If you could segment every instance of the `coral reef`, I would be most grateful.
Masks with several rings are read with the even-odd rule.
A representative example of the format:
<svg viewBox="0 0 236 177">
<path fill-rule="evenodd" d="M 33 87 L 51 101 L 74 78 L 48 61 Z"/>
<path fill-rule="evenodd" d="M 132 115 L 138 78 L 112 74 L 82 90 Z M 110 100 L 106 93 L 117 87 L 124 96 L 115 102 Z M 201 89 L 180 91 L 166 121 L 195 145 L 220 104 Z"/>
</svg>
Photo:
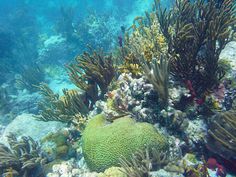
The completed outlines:
<svg viewBox="0 0 236 177">
<path fill-rule="evenodd" d="M 100 173 L 99 172 L 98 177 L 108 177 L 106 176 L 115 177 L 129 177 L 123 172 L 121 171 L 124 170 L 120 167 L 112 167 L 107 169 L 103 172 L 105 173 Z"/>
<path fill-rule="evenodd" d="M 86 52 L 85 52 L 80 56 L 77 57 L 75 62 L 68 66 L 68 70 L 70 77 L 71 81 L 79 88 L 85 92 L 85 96 L 87 100 L 87 105 L 89 105 L 89 108 L 92 108 L 95 102 L 99 99 L 101 99 L 108 89 L 108 87 L 115 75 L 115 69 L 113 65 L 113 59 L 112 55 L 110 55 L 106 56 L 102 51 L 96 52 L 91 49 L 90 53 Z"/>
<path fill-rule="evenodd" d="M 74 158 L 71 159 L 67 161 L 64 161 L 60 163 L 55 164 L 52 166 L 52 170 L 51 172 L 47 174 L 47 177 L 73 177 L 85 175 L 89 175 L 89 172 L 85 170 L 78 168 L 76 164 L 76 159 L 72 159 Z"/>
<path fill-rule="evenodd" d="M 76 155 L 75 153 L 75 149 L 72 146 L 72 142 L 69 141 L 70 137 L 70 132 L 67 130 L 61 130 L 54 133 L 50 133 L 46 136 L 42 138 L 40 142 L 41 142 L 42 145 L 41 148 L 45 153 L 50 161 L 60 159 L 67 160 L 72 157 Z"/>
<path fill-rule="evenodd" d="M 109 7 L 119 3 L 119 7 L 128 2 L 96 1 L 76 2 L 69 0 L 72 4 L 59 7 L 60 17 L 49 16 L 58 22 L 55 32 L 50 30 L 51 22 L 44 16 L 36 16 L 38 22 L 46 24 L 36 32 L 34 17 L 29 18 L 27 8 L 32 2 L 23 2 L 25 7 L 10 14 L 14 23 L 8 26 L 15 28 L 8 32 L 0 30 L 0 48 L 5 50 L 0 52 L 0 85 L 0 143 L 0 175 L 7 176 L 37 177 L 41 176 L 60 177 L 92 176 L 97 177 L 150 177 L 154 176 L 173 177 L 193 177 L 226 176 L 229 170 L 234 173 L 236 152 L 236 119 L 236 87 L 235 42 L 230 42 L 235 32 L 236 17 L 234 0 L 176 0 L 173 7 L 163 8 L 162 4 L 167 5 L 166 1 L 155 0 L 152 8 L 142 16 L 137 16 L 129 28 L 119 22 L 125 15 L 110 17 L 119 13 L 113 9 L 111 14 L 94 12 L 76 11 L 76 5 L 96 5 Z M 52 0 L 48 0 L 50 8 L 59 5 Z M 29 111 L 37 115 L 21 113 Z M 76 59 L 68 62 L 69 57 Z M 34 103 L 38 100 L 38 108 Z"/>
<path fill-rule="evenodd" d="M 34 92 L 37 91 L 36 85 L 37 86 L 42 82 L 44 82 L 44 76 L 45 78 L 44 72 L 40 66 L 36 64 L 32 64 L 32 65 L 24 67 L 22 69 L 21 73 L 17 79 L 16 77 L 16 81 L 17 87 L 18 87 L 22 89 L 26 89 L 30 91 L 30 92 Z"/>
<path fill-rule="evenodd" d="M 69 7 L 65 7 L 61 6 L 60 11 L 60 18 L 56 26 L 56 31 L 64 37 L 65 37 L 67 41 L 76 42 L 78 37 L 78 36 L 75 31 L 73 24 L 75 13 L 75 8 L 71 6 Z"/>
<path fill-rule="evenodd" d="M 122 65 L 120 67 L 120 71 L 125 73 L 129 73 L 129 72 L 133 74 L 133 76 L 140 76 L 142 72 L 140 63 L 139 58 L 141 57 L 135 55 L 136 51 L 138 51 L 138 54 L 143 54 L 145 59 L 145 61 L 149 63 L 154 58 L 160 58 L 161 55 L 167 51 L 167 44 L 164 37 L 161 33 L 159 24 L 154 12 L 148 13 L 150 12 L 145 12 L 145 17 L 139 17 L 141 16 L 136 17 L 133 21 L 133 25 L 128 29 L 127 30 L 125 35 L 124 36 L 124 45 L 120 48 L 119 55 L 122 61 L 121 60 Z"/>
<path fill-rule="evenodd" d="M 234 111 L 228 111 L 226 112 L 218 113 L 217 115 L 213 116 L 209 122 L 208 138 L 207 143 L 207 147 L 212 151 L 218 154 L 224 158 L 229 160 L 233 160 L 233 157 L 235 157 L 236 149 L 235 150 L 236 144 L 236 138 L 235 140 L 236 134 L 236 124 L 235 126 L 236 112 Z"/>
<path fill-rule="evenodd" d="M 142 66 L 144 73 L 146 76 L 148 80 L 153 86 L 155 90 L 156 90 L 161 101 L 165 108 L 168 104 L 168 94 L 169 76 L 169 66 L 167 57 L 161 56 L 158 64 L 156 59 L 153 59 L 151 63 L 149 64 L 146 63 L 144 58 L 142 56 Z"/>
<path fill-rule="evenodd" d="M 233 0 L 225 0 L 221 2 L 219 7 L 216 1 L 212 0 L 206 2 L 201 0 L 198 0 L 194 2 L 178 0 L 173 10 L 162 9 L 159 2 L 155 1 L 156 8 L 157 12 L 156 13 L 162 33 L 165 37 L 168 44 L 168 53 L 172 56 L 170 72 L 178 80 L 183 82 L 190 81 L 192 84 L 193 88 L 198 96 L 203 96 L 206 91 L 210 90 L 219 83 L 219 81 L 224 75 L 224 71 L 219 67 L 218 62 L 220 53 L 225 46 L 229 41 L 232 30 L 230 28 L 235 22 L 235 6 Z"/>
<path fill-rule="evenodd" d="M 60 97 L 59 96 L 59 95 L 54 93 L 46 84 L 40 84 L 39 88 L 41 93 L 41 94 L 44 98 L 43 100 L 39 102 L 40 116 L 36 116 L 39 120 L 46 121 L 60 121 L 66 123 L 71 123 L 78 127 L 78 128 L 82 129 L 85 123 L 86 123 L 86 119 L 85 115 L 88 113 L 88 109 L 86 105 L 84 104 L 83 99 L 83 95 L 82 95 L 76 90 L 68 90 L 64 89 L 63 91 L 64 95 Z"/>
<path fill-rule="evenodd" d="M 87 164 L 90 169 L 98 172 L 103 171 L 107 168 L 119 165 L 119 158 L 122 156 L 129 159 L 132 153 L 140 149 L 142 149 L 146 146 L 155 147 L 158 152 L 164 150 L 168 148 L 168 144 L 165 137 L 161 135 L 158 131 L 156 131 L 152 125 L 147 123 L 137 123 L 130 118 L 126 117 L 122 117 L 118 119 L 114 120 L 114 122 L 110 124 L 106 124 L 106 117 L 102 115 L 98 115 L 91 119 L 86 128 L 84 132 L 83 131 L 82 142 L 83 154 Z"/>
<path fill-rule="evenodd" d="M 6 175 L 15 175 L 25 177 L 33 176 L 38 177 L 42 175 L 43 175 L 44 171 L 43 170 L 43 165 L 47 162 L 47 158 L 43 157 L 41 153 L 39 144 L 29 137 L 23 137 L 22 136 L 20 140 L 17 140 L 15 136 L 12 134 L 8 136 L 8 143 L 9 141 L 10 148 L 2 144 L 0 146 L 0 173 Z"/>
<path fill-rule="evenodd" d="M 78 41 L 79 45 L 82 50 L 88 45 L 97 50 L 98 46 L 104 49 L 106 53 L 107 52 L 110 51 L 117 46 L 116 39 L 118 35 L 119 29 L 120 28 L 116 28 L 121 24 L 118 23 L 116 18 L 111 15 L 117 15 L 115 11 L 110 12 L 108 13 L 103 11 L 102 15 L 96 12 L 97 11 L 90 10 L 88 14 L 86 14 L 85 18 L 77 25 L 75 29 L 77 33 L 75 34 L 78 35 Z"/>
<path fill-rule="evenodd" d="M 157 103 L 158 98 L 158 94 L 154 90 L 152 85 L 148 83 L 146 77 L 136 78 L 132 78 L 131 74 L 121 74 L 117 81 L 117 87 L 111 92 L 106 93 L 108 98 L 106 102 L 97 102 L 96 106 L 103 111 L 103 113 L 109 117 L 115 117 L 124 114 L 132 114 L 135 119 L 139 121 L 153 123 L 157 121 L 159 117 L 159 113 L 161 109 L 161 105 Z"/>
<path fill-rule="evenodd" d="M 5 106 L 6 108 L 9 102 L 9 96 L 6 88 L 3 88 L 5 87 L 1 85 L 0 90 L 0 109 L 3 110 L 4 110 Z"/>
<path fill-rule="evenodd" d="M 0 138 L 0 142 L 5 144 L 6 142 L 7 144 L 7 138 L 10 134 L 14 133 L 15 136 L 19 137 L 24 136 L 28 137 L 29 136 L 33 138 L 34 140 L 39 141 L 40 141 L 40 139 L 48 134 L 48 133 L 57 131 L 57 130 L 62 128 L 66 125 L 60 122 L 50 121 L 52 122 L 47 122 L 39 121 L 35 119 L 33 114 L 29 114 L 23 113 L 13 118 L 15 119 L 10 122 L 10 123 L 6 125 L 4 132 L 1 134 Z"/>
<path fill-rule="evenodd" d="M 120 159 L 120 163 L 123 169 L 120 169 L 129 177 L 134 177 L 132 176 L 138 177 L 151 176 L 150 173 L 151 171 L 155 169 L 160 168 L 167 164 L 169 159 L 167 159 L 167 153 L 163 152 L 161 152 L 158 150 L 154 148 L 148 148 L 148 147 L 144 150 L 140 150 L 133 154 L 130 160 L 128 160 L 125 158 L 124 157 Z"/>
<path fill-rule="evenodd" d="M 78 52 L 78 50 L 75 45 L 74 45 L 69 42 L 63 37 L 60 35 L 56 35 L 54 36 L 50 36 L 49 38 L 43 39 L 42 38 L 43 42 L 42 48 L 41 46 L 39 50 L 39 55 L 37 60 L 45 65 L 50 65 L 54 66 L 57 65 L 61 66 L 61 65 L 66 63 L 71 60 L 71 58 L 75 57 Z"/>
</svg>

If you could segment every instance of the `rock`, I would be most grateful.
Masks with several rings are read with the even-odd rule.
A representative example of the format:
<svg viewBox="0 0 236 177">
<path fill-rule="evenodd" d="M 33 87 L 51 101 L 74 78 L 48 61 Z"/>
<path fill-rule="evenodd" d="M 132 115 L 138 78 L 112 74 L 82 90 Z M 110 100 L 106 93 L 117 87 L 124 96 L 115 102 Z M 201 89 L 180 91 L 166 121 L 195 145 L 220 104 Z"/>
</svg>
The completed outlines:
<svg viewBox="0 0 236 177">
<path fill-rule="evenodd" d="M 168 172 L 163 169 L 160 170 L 156 172 L 151 172 L 150 176 L 153 177 L 185 177 L 181 174 L 180 174 L 172 172 Z"/>
<path fill-rule="evenodd" d="M 41 148 L 47 156 L 50 161 L 55 160 L 61 160 L 59 159 L 67 160 L 72 157 L 75 157 L 76 155 L 76 151 L 72 146 L 71 142 L 67 140 L 69 140 L 70 135 L 68 130 L 60 129 L 62 130 L 60 130 L 56 132 L 50 133 L 41 139 L 41 144 L 42 144 Z"/>
<path fill-rule="evenodd" d="M 45 122 L 36 120 L 33 116 L 33 114 L 25 114 L 25 113 L 16 117 L 5 129 L 1 137 L 0 138 L 0 142 L 6 143 L 6 136 L 10 133 L 14 133 L 17 137 L 20 136 L 31 136 L 34 140 L 38 141 L 39 140 L 46 135 L 51 132 L 53 132 L 65 126 L 66 125 L 60 122 L 51 121 L 49 122 Z"/>
<path fill-rule="evenodd" d="M 100 173 L 98 176 L 99 177 L 129 177 L 123 172 L 122 173 L 122 169 L 124 171 L 125 170 L 120 167 L 112 167 L 110 168 L 105 170 L 104 173 Z"/>
<path fill-rule="evenodd" d="M 236 41 L 232 41 L 228 43 L 222 51 L 220 55 L 220 59 L 227 59 L 230 63 L 233 69 L 236 70 Z"/>
<path fill-rule="evenodd" d="M 195 119 L 197 120 L 189 120 L 188 128 L 187 128 L 185 132 L 188 138 L 189 142 L 192 147 L 195 147 L 196 144 L 203 144 L 205 141 L 207 133 L 207 128 L 205 123 L 204 120 L 200 119 Z"/>
</svg>

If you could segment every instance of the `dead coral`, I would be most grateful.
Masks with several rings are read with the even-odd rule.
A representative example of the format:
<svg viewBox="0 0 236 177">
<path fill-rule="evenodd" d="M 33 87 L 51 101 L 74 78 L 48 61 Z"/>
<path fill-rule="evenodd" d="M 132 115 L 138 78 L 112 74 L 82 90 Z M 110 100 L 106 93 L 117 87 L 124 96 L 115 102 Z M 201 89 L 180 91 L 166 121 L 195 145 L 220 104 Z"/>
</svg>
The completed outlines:
<svg viewBox="0 0 236 177">
<path fill-rule="evenodd" d="M 171 61 L 171 72 L 177 80 L 184 81 L 191 81 L 192 84 L 197 94 L 202 96 L 207 90 L 211 89 L 218 84 L 218 82 L 224 75 L 223 69 L 218 65 L 219 55 L 222 50 L 229 41 L 232 33 L 231 27 L 236 23 L 235 7 L 233 0 L 224 0 L 219 4 L 214 0 L 205 1 L 203 0 L 190 1 L 186 0 L 177 0 L 173 10 L 162 9 L 158 0 L 155 0 L 156 13 L 162 33 L 165 37 L 168 44 L 168 52 L 173 58 Z"/>
<path fill-rule="evenodd" d="M 36 176 L 35 177 L 43 175 L 43 166 L 46 162 L 48 160 L 44 157 L 43 157 L 41 153 L 39 144 L 36 142 L 30 137 L 23 137 L 19 140 L 12 134 L 11 133 L 8 137 L 8 141 L 10 146 L 10 148 L 9 148 L 2 144 L 0 144 L 0 173 L 6 175 L 16 175 L 24 177 Z"/>
<path fill-rule="evenodd" d="M 75 62 L 68 66 L 68 70 L 71 81 L 79 88 L 83 90 L 85 93 L 86 98 L 89 100 L 90 104 L 89 108 L 91 108 L 98 99 L 102 98 L 107 91 L 108 87 L 115 75 L 115 69 L 113 65 L 113 59 L 112 55 L 106 55 L 101 51 L 92 51 L 92 49 L 90 49 L 90 53 L 86 52 L 85 52 L 81 55 L 77 57 Z"/>
<path fill-rule="evenodd" d="M 236 112 L 234 111 L 226 111 L 228 112 L 219 113 L 211 118 L 209 125 L 209 129 L 208 134 L 209 134 L 207 144 L 208 148 L 212 151 L 220 155 L 229 160 L 236 155 Z"/>
<path fill-rule="evenodd" d="M 40 116 L 37 116 L 38 119 L 44 121 L 58 121 L 67 123 L 71 123 L 77 126 L 81 127 L 81 124 L 83 124 L 87 121 L 85 115 L 87 115 L 88 111 L 89 111 L 87 106 L 86 105 L 83 101 L 84 100 L 83 95 L 79 94 L 80 93 L 76 90 L 68 90 L 64 89 L 63 91 L 64 95 L 60 97 L 59 95 L 54 93 L 46 84 L 42 84 L 38 87 L 40 91 L 40 92 L 43 97 L 43 100 L 39 102 Z"/>
</svg>

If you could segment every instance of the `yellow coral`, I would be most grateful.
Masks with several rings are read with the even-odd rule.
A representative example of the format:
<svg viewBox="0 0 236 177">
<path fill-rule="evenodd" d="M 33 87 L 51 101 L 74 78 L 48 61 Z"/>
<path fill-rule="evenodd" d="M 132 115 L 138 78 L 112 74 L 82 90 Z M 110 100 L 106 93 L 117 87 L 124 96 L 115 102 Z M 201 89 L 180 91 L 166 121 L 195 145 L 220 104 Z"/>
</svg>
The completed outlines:
<svg viewBox="0 0 236 177">
<path fill-rule="evenodd" d="M 155 16 L 155 13 L 150 13 L 146 12 L 146 17 L 137 17 L 135 18 L 133 23 L 135 23 L 127 30 L 133 30 L 133 32 L 125 38 L 125 45 L 122 50 L 129 50 L 128 51 L 124 57 L 124 52 L 122 53 L 123 55 L 123 59 L 124 61 L 122 66 L 120 66 L 120 71 L 126 73 L 131 72 L 134 76 L 138 76 L 142 73 L 142 69 L 140 67 L 139 57 L 134 56 L 135 51 L 138 51 L 139 53 L 144 55 L 144 57 L 148 63 L 152 61 L 153 58 L 160 58 L 161 54 L 166 53 L 167 51 L 167 42 L 160 29 L 160 25 L 158 21 Z M 150 23 L 147 24 L 143 22 L 146 20 Z"/>
<path fill-rule="evenodd" d="M 100 177 L 127 177 L 127 176 L 126 174 L 122 172 L 122 168 L 120 167 L 110 167 L 112 168 L 108 168 L 107 171 L 106 169 L 104 173 L 101 173 L 97 176 Z"/>
</svg>

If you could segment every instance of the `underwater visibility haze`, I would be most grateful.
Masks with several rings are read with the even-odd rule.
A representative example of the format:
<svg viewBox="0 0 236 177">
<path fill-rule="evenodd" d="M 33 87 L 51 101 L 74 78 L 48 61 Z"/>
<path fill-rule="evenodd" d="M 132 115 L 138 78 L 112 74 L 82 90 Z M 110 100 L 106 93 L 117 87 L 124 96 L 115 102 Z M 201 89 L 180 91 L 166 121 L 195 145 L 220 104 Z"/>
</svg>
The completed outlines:
<svg viewBox="0 0 236 177">
<path fill-rule="evenodd" d="M 0 177 L 236 177 L 236 4 L 235 0 L 66 0 L 0 0 Z"/>
</svg>

